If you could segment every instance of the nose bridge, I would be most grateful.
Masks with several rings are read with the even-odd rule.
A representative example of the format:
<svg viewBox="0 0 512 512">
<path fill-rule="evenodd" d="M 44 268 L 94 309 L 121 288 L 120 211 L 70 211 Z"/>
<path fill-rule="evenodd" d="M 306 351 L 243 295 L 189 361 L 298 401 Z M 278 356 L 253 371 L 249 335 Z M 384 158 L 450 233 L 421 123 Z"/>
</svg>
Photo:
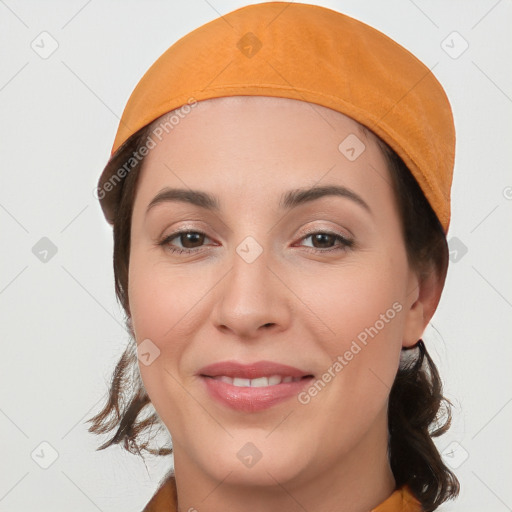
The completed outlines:
<svg viewBox="0 0 512 512">
<path fill-rule="evenodd" d="M 228 328 L 240 336 L 249 336 L 254 335 L 259 327 L 268 324 L 276 324 L 284 327 L 289 318 L 285 288 L 271 269 L 275 260 L 270 249 L 269 236 L 260 242 L 256 239 L 256 235 L 248 235 L 235 247 L 231 257 L 231 271 L 224 282 L 217 304 L 215 317 L 217 324 Z"/>
</svg>

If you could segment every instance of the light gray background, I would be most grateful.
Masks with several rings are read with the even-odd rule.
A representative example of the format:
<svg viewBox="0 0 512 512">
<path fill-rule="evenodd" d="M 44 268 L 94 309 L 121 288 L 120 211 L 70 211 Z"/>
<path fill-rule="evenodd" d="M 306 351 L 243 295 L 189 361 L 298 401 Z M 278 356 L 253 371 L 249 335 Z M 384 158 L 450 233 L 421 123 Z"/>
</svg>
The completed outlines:
<svg viewBox="0 0 512 512">
<path fill-rule="evenodd" d="M 187 2 L 116 0 L 17 1 L 0 0 L 0 133 L 1 162 L 0 215 L 2 246 L 0 253 L 1 389 L 0 412 L 0 511 L 140 511 L 154 491 L 170 460 L 148 460 L 147 469 L 140 459 L 115 448 L 96 453 L 100 439 L 88 433 L 85 421 L 101 404 L 111 372 L 128 339 L 122 325 L 122 313 L 115 299 L 111 266 L 112 234 L 91 191 L 108 157 L 123 107 L 141 75 L 165 49 L 192 29 L 247 3 L 243 1 L 191 0 Z M 512 143 L 512 6 L 510 1 L 439 0 L 347 1 L 311 2 L 336 9 L 374 26 L 405 46 L 429 66 L 444 86 L 453 106 L 458 138 L 453 194 L 453 214 L 449 237 L 453 256 L 443 298 L 424 339 L 444 378 L 446 394 L 455 404 L 453 429 L 436 443 L 455 467 L 462 486 L 461 498 L 439 510 L 500 512 L 512 509 L 510 427 L 512 422 L 511 347 L 512 288 L 510 226 L 512 214 Z M 31 250 L 42 237 L 48 237 L 58 249 L 43 262 Z M 59 456 L 46 470 L 38 465 L 52 462 L 52 449 L 41 442 L 49 443 Z M 50 50 L 54 39 L 59 47 L 44 59 L 39 54 Z M 470 47 L 456 59 L 465 41 L 451 32 L 457 31 Z"/>
</svg>

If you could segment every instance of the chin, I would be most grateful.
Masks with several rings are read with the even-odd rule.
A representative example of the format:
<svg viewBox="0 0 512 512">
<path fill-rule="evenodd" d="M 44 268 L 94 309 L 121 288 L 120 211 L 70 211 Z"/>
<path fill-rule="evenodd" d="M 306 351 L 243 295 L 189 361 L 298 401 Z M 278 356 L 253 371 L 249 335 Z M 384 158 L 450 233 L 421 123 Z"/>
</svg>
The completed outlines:
<svg viewBox="0 0 512 512">
<path fill-rule="evenodd" d="M 223 443 L 215 442 L 215 449 L 211 450 L 206 460 L 201 456 L 205 472 L 211 475 L 212 479 L 239 486 L 253 486 L 260 487 L 273 486 L 300 479 L 301 475 L 307 473 L 307 468 L 311 462 L 299 443 L 291 443 L 289 437 L 285 439 L 276 433 L 267 438 L 269 432 L 252 435 L 248 431 L 236 435 Z M 201 449 L 201 455 L 205 454 Z M 270 438 L 275 435 L 274 439 Z"/>
</svg>

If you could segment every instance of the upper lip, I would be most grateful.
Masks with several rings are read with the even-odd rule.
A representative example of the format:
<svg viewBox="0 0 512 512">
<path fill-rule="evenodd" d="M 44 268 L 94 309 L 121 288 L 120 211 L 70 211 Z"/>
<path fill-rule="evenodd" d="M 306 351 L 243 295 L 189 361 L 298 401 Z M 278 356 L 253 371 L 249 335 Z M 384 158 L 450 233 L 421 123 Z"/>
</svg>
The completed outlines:
<svg viewBox="0 0 512 512">
<path fill-rule="evenodd" d="M 274 375 L 278 375 L 284 377 L 290 376 L 294 378 L 313 375 L 310 372 L 304 371 L 298 368 L 270 361 L 259 361 L 252 363 L 244 364 L 234 361 L 223 361 L 208 365 L 200 369 L 198 373 L 200 375 L 209 377 L 226 376 L 233 378 L 240 378 L 253 379 L 261 377 L 269 377 Z"/>
</svg>

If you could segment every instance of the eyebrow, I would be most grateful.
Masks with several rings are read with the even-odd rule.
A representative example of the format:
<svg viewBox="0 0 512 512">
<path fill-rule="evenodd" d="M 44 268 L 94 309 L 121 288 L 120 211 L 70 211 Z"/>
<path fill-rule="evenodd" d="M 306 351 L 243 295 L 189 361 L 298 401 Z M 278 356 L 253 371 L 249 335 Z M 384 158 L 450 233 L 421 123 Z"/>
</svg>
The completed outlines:
<svg viewBox="0 0 512 512">
<path fill-rule="evenodd" d="M 279 204 L 279 208 L 290 210 L 300 205 L 305 204 L 326 196 L 334 196 L 343 197 L 351 200 L 372 214 L 371 210 L 367 203 L 357 194 L 353 191 L 343 186 L 331 185 L 317 186 L 309 188 L 301 188 L 288 191 L 282 195 Z M 146 209 L 146 213 L 155 206 L 162 203 L 173 202 L 184 202 L 204 209 L 218 212 L 220 209 L 220 203 L 217 197 L 208 193 L 197 190 L 174 188 L 165 187 L 151 201 Z"/>
</svg>

